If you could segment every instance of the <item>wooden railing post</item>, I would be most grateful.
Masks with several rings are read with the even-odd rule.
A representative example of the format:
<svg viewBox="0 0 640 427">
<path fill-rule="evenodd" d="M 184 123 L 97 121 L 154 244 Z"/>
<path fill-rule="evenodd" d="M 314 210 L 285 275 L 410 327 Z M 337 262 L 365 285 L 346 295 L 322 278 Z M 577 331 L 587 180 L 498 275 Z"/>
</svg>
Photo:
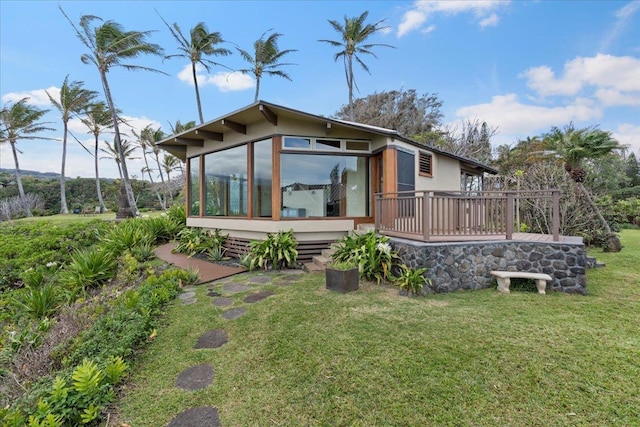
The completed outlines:
<svg viewBox="0 0 640 427">
<path fill-rule="evenodd" d="M 430 236 L 431 220 L 430 197 L 430 192 L 426 191 L 423 194 L 423 204 L 422 208 L 423 216 L 422 226 L 423 236 L 424 241 L 429 241 Z"/>
<path fill-rule="evenodd" d="M 512 193 L 508 193 L 507 196 L 506 229 L 506 239 L 511 240 L 513 236 L 514 228 L 514 197 Z"/>
<path fill-rule="evenodd" d="M 375 197 L 374 204 L 375 226 L 376 231 L 381 229 L 381 216 L 382 212 L 381 205 L 381 196 L 378 192 L 374 197 Z"/>
<path fill-rule="evenodd" d="M 559 241 L 560 218 L 559 211 L 560 194 L 559 190 L 553 190 L 552 193 L 553 206 L 552 217 L 552 225 L 553 241 Z"/>
</svg>

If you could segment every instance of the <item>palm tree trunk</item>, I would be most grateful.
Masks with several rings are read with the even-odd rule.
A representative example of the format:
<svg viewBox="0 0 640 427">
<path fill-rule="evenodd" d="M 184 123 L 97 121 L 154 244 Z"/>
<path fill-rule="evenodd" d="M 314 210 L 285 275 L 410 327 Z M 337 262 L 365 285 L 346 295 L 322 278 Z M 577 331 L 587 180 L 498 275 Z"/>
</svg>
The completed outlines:
<svg viewBox="0 0 640 427">
<path fill-rule="evenodd" d="M 14 158 L 15 170 L 15 176 L 20 198 L 26 204 L 26 196 L 23 187 L 19 165 L 16 147 L 15 148 L 16 140 L 9 140 L 12 149 L 12 153 Z M 25 204 L 25 212 L 28 218 L 33 216 L 28 205 Z"/>
<path fill-rule="evenodd" d="M 61 165 L 60 188 L 60 214 L 68 214 L 69 212 L 66 199 L 66 185 L 65 176 L 66 156 L 67 142 L 68 128 L 68 124 L 65 120 L 63 123 L 63 137 L 62 158 Z"/>
<path fill-rule="evenodd" d="M 203 124 L 204 122 L 202 110 L 198 84 L 197 80 L 196 69 L 196 63 L 192 61 L 192 72 L 193 76 L 196 95 L 197 105 L 200 122 L 200 124 Z"/>
<path fill-rule="evenodd" d="M 115 135 L 114 141 L 120 162 L 121 172 L 125 187 L 125 191 L 131 212 L 134 216 L 139 216 L 139 213 L 128 173 L 125 157 L 122 148 L 117 115 L 106 76 L 104 71 L 100 70 L 100 73 L 106 99 L 110 110 L 113 122 Z"/>
<path fill-rule="evenodd" d="M 257 102 L 259 97 L 260 81 L 260 77 L 257 77 L 256 82 L 256 90 L 254 100 L 254 102 Z"/>
<path fill-rule="evenodd" d="M 154 154 L 155 158 L 157 164 L 160 177 L 162 184 L 163 191 L 164 195 L 165 205 L 166 205 L 167 196 L 168 196 L 167 186 L 165 182 L 164 177 L 162 170 L 162 166 L 159 160 L 158 152 L 154 150 Z"/>
<path fill-rule="evenodd" d="M 149 168 L 148 161 L 146 154 L 146 149 L 145 151 L 143 146 L 143 156 L 148 176 L 151 183 L 153 186 L 154 182 L 151 173 L 151 169 Z M 155 192 L 157 196 L 160 206 L 162 210 L 166 210 L 166 206 L 160 194 L 156 188 Z"/>
<path fill-rule="evenodd" d="M 101 207 L 102 211 L 106 211 L 106 207 L 103 200 L 101 192 L 101 188 L 99 176 L 99 160 L 98 151 L 99 137 L 96 133 L 95 138 L 94 166 L 96 179 L 96 185 L 97 195 L 100 207 Z"/>
<path fill-rule="evenodd" d="M 349 116 L 351 121 L 355 121 L 355 118 L 353 102 L 353 77 L 352 60 L 352 56 L 348 54 L 347 59 L 347 81 L 349 93 Z"/>
</svg>

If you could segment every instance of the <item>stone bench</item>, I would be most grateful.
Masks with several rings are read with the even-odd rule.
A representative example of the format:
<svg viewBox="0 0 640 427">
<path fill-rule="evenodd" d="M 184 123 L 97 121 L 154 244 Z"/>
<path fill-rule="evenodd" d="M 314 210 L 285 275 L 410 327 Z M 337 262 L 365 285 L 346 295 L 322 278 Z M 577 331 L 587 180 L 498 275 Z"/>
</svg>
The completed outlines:
<svg viewBox="0 0 640 427">
<path fill-rule="evenodd" d="M 552 280 L 552 277 L 547 274 L 526 272 L 508 271 L 492 271 L 489 273 L 497 278 L 498 286 L 497 290 L 503 293 L 509 294 L 511 290 L 509 290 L 511 278 L 522 278 L 535 280 L 539 295 L 540 294 L 545 294 L 546 286 L 547 282 Z"/>
</svg>

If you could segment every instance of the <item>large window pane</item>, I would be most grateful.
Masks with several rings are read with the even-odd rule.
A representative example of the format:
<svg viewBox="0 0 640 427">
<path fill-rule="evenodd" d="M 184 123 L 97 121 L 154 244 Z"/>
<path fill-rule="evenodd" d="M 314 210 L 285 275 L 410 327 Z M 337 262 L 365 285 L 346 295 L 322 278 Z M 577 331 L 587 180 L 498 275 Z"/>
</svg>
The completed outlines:
<svg viewBox="0 0 640 427">
<path fill-rule="evenodd" d="M 351 156 L 296 154 L 281 154 L 281 217 L 324 217 L 347 216 L 368 216 L 369 207 L 368 196 L 368 158 Z"/>
<path fill-rule="evenodd" d="M 189 159 L 189 199 L 190 203 L 189 210 L 189 215 L 194 216 L 199 216 L 200 210 L 200 157 L 196 157 Z"/>
<path fill-rule="evenodd" d="M 205 216 L 246 216 L 247 212 L 247 146 L 243 145 L 222 151 L 208 154 L 204 156 L 205 182 L 204 194 Z"/>
<path fill-rule="evenodd" d="M 272 141 L 270 139 L 254 143 L 253 154 L 253 216 L 258 217 L 272 217 Z"/>
</svg>

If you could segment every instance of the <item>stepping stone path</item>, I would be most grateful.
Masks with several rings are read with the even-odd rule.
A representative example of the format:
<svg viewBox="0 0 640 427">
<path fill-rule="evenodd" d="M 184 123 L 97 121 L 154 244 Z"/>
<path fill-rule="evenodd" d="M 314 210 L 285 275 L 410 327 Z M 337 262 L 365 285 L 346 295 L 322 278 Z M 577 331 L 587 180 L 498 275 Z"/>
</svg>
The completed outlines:
<svg viewBox="0 0 640 427">
<path fill-rule="evenodd" d="M 220 427 L 220 422 L 217 407 L 199 407 L 197 408 L 193 408 L 183 411 L 171 420 L 167 427 Z"/>
<path fill-rule="evenodd" d="M 233 320 L 238 318 L 242 316 L 246 313 L 246 308 L 238 307 L 240 308 L 233 308 L 224 312 L 222 315 L 223 318 L 227 320 Z"/>
<path fill-rule="evenodd" d="M 236 283 L 228 283 L 223 285 L 223 290 L 228 293 L 238 293 L 246 291 L 252 289 L 250 286 L 242 284 Z"/>
<path fill-rule="evenodd" d="M 231 298 L 217 298 L 212 301 L 213 305 L 217 306 L 218 307 L 224 307 L 232 305 L 235 301 Z"/>
<path fill-rule="evenodd" d="M 194 348 L 194 349 L 211 348 L 218 348 L 227 343 L 228 341 L 228 337 L 226 331 L 222 329 L 215 329 L 207 331 L 200 336 Z"/>
<path fill-rule="evenodd" d="M 274 295 L 274 293 L 270 291 L 260 291 L 249 295 L 244 298 L 244 302 L 247 303 L 254 303 L 261 300 L 273 295 Z"/>
<path fill-rule="evenodd" d="M 220 427 L 220 421 L 217 407 L 204 406 L 185 410 L 174 417 L 166 427 Z M 191 391 L 202 389 L 212 384 L 215 374 L 214 367 L 205 363 L 188 368 L 179 374 L 175 384 L 179 388 Z M 223 329 L 214 329 L 204 332 L 199 338 L 193 349 L 216 349 L 228 343 L 228 333 Z M 283 271 L 284 276 L 277 276 L 257 275 L 248 278 L 247 283 L 263 285 L 271 283 L 282 286 L 286 286 L 298 280 L 298 275 L 305 273 L 300 270 Z M 218 307 L 227 307 L 234 304 L 234 299 L 227 297 L 212 287 L 208 287 L 207 296 L 212 297 L 212 304 Z M 252 286 L 241 283 L 231 282 L 218 282 L 215 284 L 222 284 L 222 291 L 228 294 L 234 294 L 252 290 Z M 254 303 L 274 295 L 272 291 L 263 290 L 246 295 L 243 300 L 246 303 Z M 221 315 L 222 319 L 233 320 L 244 315 L 248 310 L 244 307 L 236 307 L 224 311 Z M 178 297 L 184 305 L 197 302 L 195 288 L 184 288 L 182 293 Z M 214 286 L 213 281 L 210 286 Z"/>
<path fill-rule="evenodd" d="M 183 389 L 191 391 L 202 389 L 207 387 L 213 382 L 214 376 L 214 369 L 211 365 L 205 364 L 200 364 L 187 369 L 180 373 L 176 381 L 176 386 Z"/>
</svg>

